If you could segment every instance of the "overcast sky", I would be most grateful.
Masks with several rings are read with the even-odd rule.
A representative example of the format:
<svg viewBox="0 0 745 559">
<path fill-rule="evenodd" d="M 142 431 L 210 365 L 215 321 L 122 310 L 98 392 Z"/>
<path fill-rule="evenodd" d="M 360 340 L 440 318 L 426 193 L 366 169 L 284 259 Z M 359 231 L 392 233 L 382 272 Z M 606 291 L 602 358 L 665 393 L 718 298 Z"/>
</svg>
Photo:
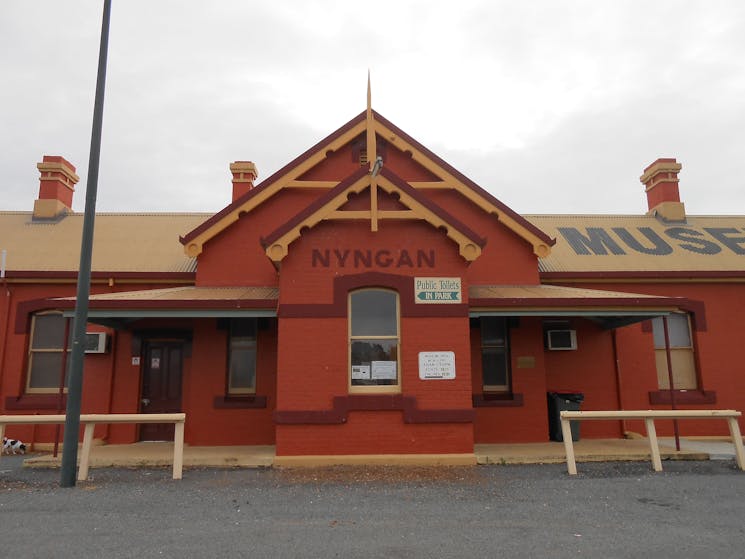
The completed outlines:
<svg viewBox="0 0 745 559">
<path fill-rule="evenodd" d="M 681 197 L 689 214 L 745 214 L 745 4 L 742 0 L 506 1 L 389 1 L 113 0 L 98 199 L 98 211 L 216 211 L 228 204 L 231 191 L 229 163 L 238 160 L 254 160 L 262 180 L 365 109 L 367 70 L 372 72 L 373 108 L 520 213 L 644 213 L 647 204 L 639 178 L 644 167 L 659 157 L 676 157 L 682 164 Z M 0 165 L 3 210 L 31 210 L 39 191 L 36 164 L 44 154 L 63 156 L 76 165 L 80 178 L 73 209 L 83 211 L 103 0 L 1 0 L 0 5 Z"/>
</svg>

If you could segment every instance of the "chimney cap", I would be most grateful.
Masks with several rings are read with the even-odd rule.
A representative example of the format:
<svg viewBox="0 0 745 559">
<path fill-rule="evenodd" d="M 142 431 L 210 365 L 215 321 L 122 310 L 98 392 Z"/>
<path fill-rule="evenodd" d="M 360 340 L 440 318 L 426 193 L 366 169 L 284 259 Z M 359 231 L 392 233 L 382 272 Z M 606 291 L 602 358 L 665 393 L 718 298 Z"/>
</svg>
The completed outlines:
<svg viewBox="0 0 745 559">
<path fill-rule="evenodd" d="M 682 168 L 682 164 L 678 163 L 675 158 L 659 158 L 644 169 L 643 173 L 640 177 L 640 182 L 646 185 L 654 176 L 661 172 L 669 172 L 678 173 Z"/>
</svg>

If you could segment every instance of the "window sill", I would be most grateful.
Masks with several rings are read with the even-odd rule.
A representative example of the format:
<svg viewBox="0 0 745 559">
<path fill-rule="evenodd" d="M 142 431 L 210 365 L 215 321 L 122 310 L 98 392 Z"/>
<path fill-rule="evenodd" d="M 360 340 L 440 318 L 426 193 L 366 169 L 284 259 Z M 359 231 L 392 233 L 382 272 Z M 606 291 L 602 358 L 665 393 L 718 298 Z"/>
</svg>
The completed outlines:
<svg viewBox="0 0 745 559">
<path fill-rule="evenodd" d="M 250 409 L 267 408 L 267 396 L 249 395 L 237 395 L 229 396 L 215 396 L 213 403 L 213 408 L 218 409 Z"/>
<path fill-rule="evenodd" d="M 353 386 L 349 386 L 349 395 L 362 395 L 367 394 L 371 395 L 386 394 L 401 394 L 401 389 L 400 385 L 357 385 Z"/>
<path fill-rule="evenodd" d="M 693 405 L 702 404 L 716 404 L 717 399 L 715 391 L 690 390 L 674 390 L 675 395 L 674 398 L 676 404 Z M 649 391 L 649 398 L 650 404 L 657 405 L 670 405 L 672 402 L 669 390 Z"/>
<path fill-rule="evenodd" d="M 473 406 L 476 407 L 521 407 L 524 403 L 523 394 L 519 393 L 482 393 L 480 394 L 473 394 L 472 398 Z"/>
<path fill-rule="evenodd" d="M 60 409 L 64 412 L 66 405 L 67 395 L 63 394 L 60 405 L 59 394 L 43 393 L 38 394 L 26 394 L 19 396 L 9 396 L 5 398 L 5 410 L 19 411 L 24 410 L 52 410 L 56 411 Z"/>
</svg>

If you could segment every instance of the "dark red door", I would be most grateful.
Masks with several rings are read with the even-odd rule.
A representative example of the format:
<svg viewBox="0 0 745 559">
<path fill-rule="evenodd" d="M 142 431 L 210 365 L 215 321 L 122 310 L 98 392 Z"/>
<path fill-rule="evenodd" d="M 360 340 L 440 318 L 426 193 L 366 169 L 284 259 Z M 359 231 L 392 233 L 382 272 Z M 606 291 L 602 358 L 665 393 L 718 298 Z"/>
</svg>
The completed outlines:
<svg viewBox="0 0 745 559">
<path fill-rule="evenodd" d="M 141 402 L 140 407 L 141 413 L 172 413 L 181 411 L 182 371 L 183 343 L 179 341 L 164 341 L 152 340 L 145 343 Z M 140 429 L 140 440 L 147 441 L 155 441 L 174 440 L 174 424 L 141 424 Z"/>
</svg>

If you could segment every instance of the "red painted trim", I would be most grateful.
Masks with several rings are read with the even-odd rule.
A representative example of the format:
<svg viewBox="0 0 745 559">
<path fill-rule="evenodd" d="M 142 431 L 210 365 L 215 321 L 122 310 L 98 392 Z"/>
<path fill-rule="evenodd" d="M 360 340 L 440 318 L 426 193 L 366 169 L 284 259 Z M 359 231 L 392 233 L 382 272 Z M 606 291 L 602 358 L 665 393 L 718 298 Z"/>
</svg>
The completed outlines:
<svg viewBox="0 0 745 559">
<path fill-rule="evenodd" d="M 523 298 L 488 298 L 470 299 L 471 308 L 478 307 L 549 307 L 551 308 L 571 306 L 588 307 L 639 307 L 643 308 L 648 307 L 671 306 L 681 308 L 690 304 L 690 300 L 679 297 L 649 297 L 637 298 L 633 297 L 621 299 L 615 298 L 534 298 L 527 297 Z"/>
<path fill-rule="evenodd" d="M 184 245 L 217 223 L 228 214 L 249 200 L 289 171 L 303 162 L 326 145 L 332 142 L 362 121 L 366 118 L 366 113 L 362 111 L 359 115 L 348 122 L 331 134 L 320 141 L 269 177 L 211 217 L 191 231 L 179 238 L 180 242 Z"/>
<path fill-rule="evenodd" d="M 20 411 L 43 410 L 51 410 L 58 411 L 59 398 L 59 394 L 26 394 L 19 396 L 9 396 L 5 398 L 5 410 Z M 63 393 L 62 400 L 63 407 L 66 406 L 66 394 Z"/>
<path fill-rule="evenodd" d="M 274 421 L 278 424 L 341 424 L 346 423 L 350 411 L 403 411 L 403 423 L 470 423 L 474 421 L 475 413 L 473 409 L 418 409 L 416 398 L 412 396 L 394 395 L 349 395 L 347 396 L 334 396 L 333 401 L 333 406 L 331 410 L 275 410 L 274 415 Z"/>
<path fill-rule="evenodd" d="M 265 248 L 299 225 L 309 217 L 326 207 L 335 197 L 342 193 L 359 180 L 368 174 L 367 169 L 363 167 L 345 179 L 337 186 L 316 200 L 284 224 L 262 239 L 262 244 Z M 408 195 L 424 206 L 428 210 L 439 217 L 452 227 L 483 248 L 486 244 L 486 240 L 433 202 L 427 199 L 389 169 L 383 168 L 380 173 Z"/>
<path fill-rule="evenodd" d="M 213 401 L 213 408 L 218 409 L 252 409 L 267 408 L 267 396 L 216 396 Z"/>
<path fill-rule="evenodd" d="M 332 199 L 342 193 L 359 180 L 369 174 L 366 166 L 359 169 L 343 180 L 335 187 L 323 195 L 316 199 L 284 224 L 261 239 L 262 246 L 265 248 L 301 223 L 306 219 L 325 207 Z"/>
<path fill-rule="evenodd" d="M 518 393 L 500 394 L 494 394 L 485 393 L 481 394 L 473 394 L 472 398 L 473 406 L 476 407 L 520 407 L 524 405 L 524 401 L 523 394 Z"/>
<path fill-rule="evenodd" d="M 196 272 L 132 272 L 110 271 L 95 271 L 91 273 L 92 279 L 100 279 L 107 280 L 111 278 L 115 280 L 151 280 L 194 281 L 196 277 Z M 6 271 L 7 278 L 36 279 L 77 279 L 78 275 L 78 271 L 46 271 L 24 270 Z"/>
<path fill-rule="evenodd" d="M 707 331 L 707 321 L 706 317 L 705 306 L 702 301 L 692 300 L 687 300 L 685 304 L 681 305 L 680 308 L 690 314 L 692 318 L 693 331 Z"/>
<path fill-rule="evenodd" d="M 606 279 L 658 279 L 662 278 L 679 279 L 715 279 L 719 278 L 726 279 L 740 278 L 745 279 L 745 271 L 661 271 L 600 271 L 596 272 L 588 271 L 558 272 L 540 272 L 539 275 L 542 280 Z M 597 256 L 594 258 L 601 258 L 603 257 Z"/>
<path fill-rule="evenodd" d="M 102 300 L 90 299 L 90 308 L 99 309 L 118 309 L 122 308 L 131 309 L 182 309 L 187 310 L 200 309 L 275 309 L 277 304 L 276 299 L 245 299 L 237 300 L 233 299 L 227 300 L 125 300 Z M 73 305 L 75 301 L 65 301 Z"/>
<path fill-rule="evenodd" d="M 32 314 L 44 310 L 56 310 L 64 307 L 48 299 L 35 299 L 19 302 L 16 307 L 15 328 L 15 334 L 24 334 L 29 332 L 30 326 L 30 319 Z"/>
<path fill-rule="evenodd" d="M 451 215 L 437 204 L 427 198 L 390 170 L 384 167 L 381 170 L 380 174 L 389 180 L 407 194 L 416 200 L 430 211 L 470 239 L 478 244 L 482 249 L 486 244 L 486 239 L 481 237 L 462 222 Z"/>
<path fill-rule="evenodd" d="M 329 304 L 280 304 L 277 313 L 279 318 L 343 318 L 347 316 L 347 296 L 350 291 L 360 288 L 377 287 L 389 288 L 397 291 L 399 295 L 401 317 L 468 317 L 468 304 L 415 304 L 413 277 L 379 272 L 365 272 L 365 273 L 334 277 L 333 302 Z"/>
<path fill-rule="evenodd" d="M 556 239 L 552 238 L 533 224 L 490 194 L 456 169 L 421 144 L 375 111 L 373 111 L 375 119 L 387 127 L 393 132 L 415 147 L 438 165 L 457 178 L 467 186 L 494 205 L 521 225 L 544 241 L 551 247 L 556 243 Z"/>
<path fill-rule="evenodd" d="M 675 390 L 675 404 L 691 405 L 716 404 L 717 400 L 716 391 L 689 390 Z M 669 390 L 661 390 L 659 391 L 649 391 L 649 400 L 652 405 L 671 405 L 671 396 Z"/>
</svg>

